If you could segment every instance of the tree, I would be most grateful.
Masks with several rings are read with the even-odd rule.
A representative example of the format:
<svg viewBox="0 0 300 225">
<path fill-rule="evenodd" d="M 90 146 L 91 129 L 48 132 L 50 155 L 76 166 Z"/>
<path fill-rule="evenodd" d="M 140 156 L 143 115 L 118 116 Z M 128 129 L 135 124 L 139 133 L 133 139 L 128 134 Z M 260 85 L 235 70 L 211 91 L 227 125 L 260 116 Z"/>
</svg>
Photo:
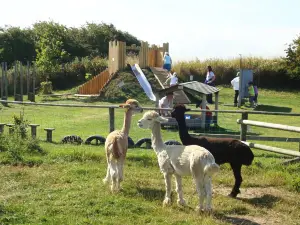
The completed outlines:
<svg viewBox="0 0 300 225">
<path fill-rule="evenodd" d="M 289 75 L 293 78 L 300 79 L 300 36 L 297 37 L 297 38 L 293 40 L 293 41 L 285 51 L 286 53 L 286 58 L 285 58 Z"/>
<path fill-rule="evenodd" d="M 0 28 L 0 61 L 5 61 L 9 63 L 7 64 L 11 64 L 16 60 L 24 62 L 34 60 L 35 56 L 36 56 L 35 49 L 35 45 L 33 35 L 33 31 L 30 29 L 21 29 L 18 27 L 9 27 L 11 26 L 4 28 Z"/>
<path fill-rule="evenodd" d="M 59 66 L 60 64 L 68 61 L 69 56 L 68 52 L 64 50 L 64 41 L 66 34 L 66 28 L 60 24 L 52 22 L 41 22 L 34 24 L 34 28 L 36 44 L 36 49 L 37 55 L 36 60 L 36 64 L 42 72 L 55 72 L 59 70 Z"/>
</svg>

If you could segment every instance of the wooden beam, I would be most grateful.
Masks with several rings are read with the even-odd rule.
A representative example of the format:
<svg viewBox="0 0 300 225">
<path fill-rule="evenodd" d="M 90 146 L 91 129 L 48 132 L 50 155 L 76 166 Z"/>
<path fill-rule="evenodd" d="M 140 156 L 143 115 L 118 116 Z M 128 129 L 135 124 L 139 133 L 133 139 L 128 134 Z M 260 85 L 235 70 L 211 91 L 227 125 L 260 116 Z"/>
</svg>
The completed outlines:
<svg viewBox="0 0 300 225">
<path fill-rule="evenodd" d="M 300 127 L 284 125 L 271 123 L 248 120 L 243 118 L 237 120 L 237 123 L 243 125 L 249 125 L 261 127 L 282 130 L 294 132 L 296 132 L 300 133 Z"/>
<path fill-rule="evenodd" d="M 245 144 L 251 148 L 256 148 L 261 150 L 268 151 L 281 154 L 293 156 L 298 157 L 300 157 L 300 152 L 295 151 L 287 149 L 285 149 L 274 147 L 269 146 L 260 144 L 253 143 L 241 141 Z"/>
</svg>

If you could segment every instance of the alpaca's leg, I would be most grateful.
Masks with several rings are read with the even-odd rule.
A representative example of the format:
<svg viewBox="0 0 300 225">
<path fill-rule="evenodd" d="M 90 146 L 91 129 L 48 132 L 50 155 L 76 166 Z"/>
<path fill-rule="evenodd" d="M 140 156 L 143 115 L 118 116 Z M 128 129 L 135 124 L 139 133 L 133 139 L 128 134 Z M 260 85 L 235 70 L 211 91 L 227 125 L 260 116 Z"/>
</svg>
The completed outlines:
<svg viewBox="0 0 300 225">
<path fill-rule="evenodd" d="M 112 192 L 118 191 L 118 176 L 117 165 L 117 161 L 116 163 L 113 159 L 110 164 L 110 176 L 112 180 L 111 189 Z"/>
<path fill-rule="evenodd" d="M 209 176 L 205 176 L 204 179 L 205 192 L 206 198 L 206 205 L 205 210 L 210 211 L 212 210 L 212 188 L 211 177 Z"/>
<path fill-rule="evenodd" d="M 172 204 L 171 203 L 171 176 L 173 175 L 166 173 L 164 175 L 165 183 L 166 193 L 165 198 L 163 202 L 163 204 L 164 206 Z"/>
<path fill-rule="evenodd" d="M 234 174 L 235 179 L 235 183 L 233 188 L 230 194 L 228 195 L 231 197 L 236 197 L 240 192 L 240 190 L 239 189 L 242 182 L 241 169 L 242 165 L 240 164 L 230 163 L 232 169 Z"/>
<path fill-rule="evenodd" d="M 107 171 L 106 176 L 103 180 L 104 185 L 105 184 L 109 182 L 110 182 L 111 178 L 110 173 L 110 168 L 111 166 L 109 160 L 107 160 Z"/>
<path fill-rule="evenodd" d="M 176 174 L 175 173 L 176 185 L 176 191 L 178 195 L 177 205 L 178 204 L 179 205 L 186 205 L 186 203 L 183 197 L 182 184 L 182 180 L 181 176 L 180 176 Z"/>
<path fill-rule="evenodd" d="M 120 158 L 118 164 L 118 169 L 119 181 L 122 182 L 124 178 L 124 171 L 123 173 L 124 161 L 126 161 L 122 158 Z"/>
<path fill-rule="evenodd" d="M 198 194 L 199 200 L 199 206 L 197 207 L 196 208 L 197 211 L 203 211 L 204 209 L 205 190 L 204 183 L 204 179 L 203 175 L 197 176 L 195 176 L 195 180 L 196 188 Z"/>
</svg>

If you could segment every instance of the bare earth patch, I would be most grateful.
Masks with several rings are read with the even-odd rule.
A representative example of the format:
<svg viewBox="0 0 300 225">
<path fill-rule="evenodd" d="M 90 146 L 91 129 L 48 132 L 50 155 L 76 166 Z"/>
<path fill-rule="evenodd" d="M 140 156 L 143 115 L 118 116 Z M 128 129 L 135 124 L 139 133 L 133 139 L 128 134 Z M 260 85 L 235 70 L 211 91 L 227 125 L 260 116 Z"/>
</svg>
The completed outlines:
<svg viewBox="0 0 300 225">
<path fill-rule="evenodd" d="M 254 211 L 258 211 L 252 215 L 241 215 L 231 214 L 226 217 L 226 221 L 233 224 L 254 225 L 266 225 L 293 224 L 297 224 L 297 223 L 289 221 L 289 215 L 287 215 L 283 212 L 280 212 L 280 209 L 273 209 L 277 202 L 286 202 L 291 204 L 295 203 L 299 200 L 299 196 L 295 193 L 290 192 L 286 190 L 272 187 L 252 187 L 250 188 L 241 188 L 241 194 L 237 198 L 237 199 L 249 204 L 254 207 Z M 214 193 L 227 196 L 231 190 L 230 188 L 218 186 L 219 187 L 214 188 Z"/>
</svg>

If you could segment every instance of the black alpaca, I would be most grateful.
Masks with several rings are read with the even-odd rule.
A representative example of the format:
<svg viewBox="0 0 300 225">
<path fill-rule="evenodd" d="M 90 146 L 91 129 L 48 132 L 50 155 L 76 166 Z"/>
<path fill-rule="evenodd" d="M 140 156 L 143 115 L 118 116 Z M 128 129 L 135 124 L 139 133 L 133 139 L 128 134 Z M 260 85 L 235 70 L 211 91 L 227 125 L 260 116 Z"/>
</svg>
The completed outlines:
<svg viewBox="0 0 300 225">
<path fill-rule="evenodd" d="M 198 137 L 192 137 L 189 135 L 185 120 L 185 112 L 191 110 L 182 105 L 179 105 L 174 107 L 173 111 L 171 113 L 172 117 L 176 119 L 179 127 L 179 134 L 183 145 L 198 145 L 205 148 L 211 152 L 215 158 L 216 163 L 219 164 L 230 163 L 235 179 L 235 183 L 233 188 L 229 196 L 236 197 L 240 192 L 239 188 L 242 182 L 241 169 L 242 165 L 251 165 L 254 158 L 253 152 L 251 150 L 248 146 L 238 140 L 230 138 L 220 138 Z"/>
</svg>

